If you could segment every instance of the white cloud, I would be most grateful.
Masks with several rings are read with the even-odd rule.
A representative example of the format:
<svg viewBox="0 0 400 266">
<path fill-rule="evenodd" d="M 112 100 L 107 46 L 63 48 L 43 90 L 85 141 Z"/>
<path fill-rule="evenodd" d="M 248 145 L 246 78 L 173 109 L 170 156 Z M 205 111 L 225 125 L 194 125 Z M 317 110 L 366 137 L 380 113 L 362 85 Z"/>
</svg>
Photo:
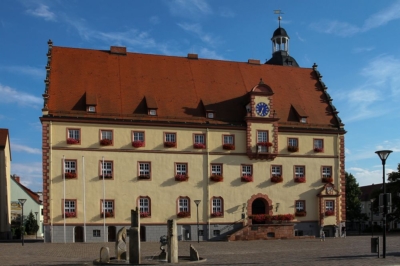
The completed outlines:
<svg viewBox="0 0 400 266">
<path fill-rule="evenodd" d="M 43 4 L 39 4 L 39 6 L 35 9 L 28 9 L 26 12 L 31 15 L 45 19 L 47 21 L 56 21 L 56 15 L 52 12 L 49 9 L 49 7 Z"/>
<path fill-rule="evenodd" d="M 151 24 L 159 24 L 160 20 L 158 16 L 151 16 L 149 20 Z"/>
<path fill-rule="evenodd" d="M 369 52 L 375 49 L 375 47 L 356 47 L 358 48 L 354 48 L 353 51 L 354 53 L 358 53 Z"/>
<path fill-rule="evenodd" d="M 298 39 L 302 42 L 305 42 L 305 39 L 301 38 L 300 34 L 297 32 L 296 31 L 296 35 Z"/>
<path fill-rule="evenodd" d="M 193 0 L 189 1 L 185 0 L 170 0 L 166 2 L 172 15 L 185 17 L 192 18 L 197 18 L 202 15 L 205 15 L 212 14 L 212 10 L 211 8 L 205 0 Z"/>
<path fill-rule="evenodd" d="M 15 103 L 19 105 L 26 106 L 35 107 L 39 107 L 42 103 L 43 105 L 43 100 L 40 98 L 29 94 L 24 92 L 20 92 L 10 87 L 6 86 L 4 86 L 0 84 L 0 95 L 3 95 L 0 99 L 0 103 Z"/>
<path fill-rule="evenodd" d="M 215 51 L 212 51 L 206 48 L 202 48 L 199 53 L 201 57 L 208 58 L 216 59 L 220 60 L 224 60 L 224 58 L 216 53 Z"/>
<path fill-rule="evenodd" d="M 230 8 L 226 7 L 222 7 L 221 9 L 220 7 L 220 11 L 219 9 L 220 14 L 222 17 L 231 18 L 235 17 L 235 14 Z"/>
<path fill-rule="evenodd" d="M 26 146 L 18 144 L 12 143 L 11 144 L 11 148 L 13 152 L 15 151 L 19 152 L 23 152 L 31 154 L 41 154 L 41 150 L 39 149 L 33 148 Z"/>
<path fill-rule="evenodd" d="M 368 31 L 368 30 L 382 26 L 393 20 L 396 20 L 400 18 L 400 1 L 398 0 L 397 0 L 390 6 L 374 14 L 367 19 L 364 23 L 362 31 Z"/>
<path fill-rule="evenodd" d="M 17 174 L 15 175 L 20 176 L 21 180 L 20 180 L 23 185 L 36 192 L 38 191 L 42 191 L 42 178 L 43 180 L 42 173 L 42 163 L 40 162 L 26 163 L 15 163 L 11 162 L 11 170 L 12 174 Z"/>
<path fill-rule="evenodd" d="M 310 27 L 315 30 L 322 33 L 337 35 L 343 37 L 345 37 L 353 35 L 359 32 L 360 32 L 360 28 L 356 26 L 350 24 L 346 22 L 342 22 L 334 20 L 323 20 L 325 21 L 321 21 L 314 23 L 311 24 Z"/>
<path fill-rule="evenodd" d="M 42 68 L 36 68 L 28 66 L 0 66 L 0 70 L 2 71 L 6 71 L 12 73 L 18 74 L 22 74 L 30 76 L 37 78 L 43 78 L 44 80 L 45 75 L 45 71 L 44 67 Z"/>
<path fill-rule="evenodd" d="M 213 46 L 220 42 L 218 38 L 216 37 L 214 37 L 210 34 L 203 32 L 201 25 L 197 23 L 191 23 L 193 24 L 187 23 L 178 23 L 178 27 L 179 26 L 186 31 L 190 32 L 194 34 L 205 43 L 209 45 Z"/>
<path fill-rule="evenodd" d="M 365 186 L 373 184 L 379 184 L 383 182 L 382 175 L 382 165 L 377 165 L 376 169 L 372 170 L 370 169 L 366 169 L 355 167 L 351 167 L 347 169 L 346 168 L 346 172 L 351 173 L 356 179 L 360 186 Z M 386 169 L 386 173 L 391 173 L 389 172 L 397 171 L 395 169 L 387 168 Z"/>
</svg>

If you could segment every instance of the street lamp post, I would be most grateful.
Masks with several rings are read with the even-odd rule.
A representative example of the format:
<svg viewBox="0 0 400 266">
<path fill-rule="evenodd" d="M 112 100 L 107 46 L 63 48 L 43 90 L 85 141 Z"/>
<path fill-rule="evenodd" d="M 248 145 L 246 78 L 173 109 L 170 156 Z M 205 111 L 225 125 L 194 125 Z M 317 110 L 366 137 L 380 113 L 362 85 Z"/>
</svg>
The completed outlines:
<svg viewBox="0 0 400 266">
<path fill-rule="evenodd" d="M 21 237 L 22 241 L 22 246 L 24 246 L 24 233 L 23 218 L 23 210 L 24 204 L 26 201 L 26 199 L 18 199 L 19 202 L 22 206 L 21 224 L 21 233 L 22 239 Z"/>
<path fill-rule="evenodd" d="M 194 200 L 195 203 L 197 208 L 197 238 L 199 244 L 199 214 L 198 209 L 199 203 L 202 201 L 200 200 Z"/>
<path fill-rule="evenodd" d="M 374 152 L 377 153 L 382 162 L 383 170 L 383 205 L 384 203 L 383 212 L 383 258 L 387 257 L 386 256 L 386 226 L 387 206 L 387 197 L 386 193 L 385 174 L 385 166 L 386 160 L 392 151 L 390 150 L 380 150 L 382 151 L 378 151 Z"/>
<path fill-rule="evenodd" d="M 38 226 L 37 216 L 38 212 L 35 212 L 36 218 L 36 222 Z M 37 233 L 38 229 L 36 232 L 36 240 L 37 238 Z"/>
<path fill-rule="evenodd" d="M 372 238 L 373 236 L 373 226 L 374 228 L 373 223 L 373 202 L 376 200 L 374 199 L 370 199 L 371 215 L 371 226 Z"/>
</svg>

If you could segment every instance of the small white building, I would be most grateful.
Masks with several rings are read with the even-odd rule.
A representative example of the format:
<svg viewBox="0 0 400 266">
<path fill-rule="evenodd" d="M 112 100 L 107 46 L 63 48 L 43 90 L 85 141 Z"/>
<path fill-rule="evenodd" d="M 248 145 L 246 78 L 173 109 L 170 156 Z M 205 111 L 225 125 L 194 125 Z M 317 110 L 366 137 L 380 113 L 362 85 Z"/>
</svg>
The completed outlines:
<svg viewBox="0 0 400 266">
<path fill-rule="evenodd" d="M 34 215 L 38 222 L 39 228 L 37 235 L 38 238 L 43 238 L 43 226 L 42 212 L 43 206 L 42 204 L 41 193 L 36 193 L 31 190 L 20 183 L 20 177 L 16 176 L 11 176 L 11 221 L 19 221 L 22 213 L 22 207 L 18 200 L 19 199 L 26 199 L 23 208 L 23 216 L 25 221 L 31 211 L 33 215 Z"/>
</svg>

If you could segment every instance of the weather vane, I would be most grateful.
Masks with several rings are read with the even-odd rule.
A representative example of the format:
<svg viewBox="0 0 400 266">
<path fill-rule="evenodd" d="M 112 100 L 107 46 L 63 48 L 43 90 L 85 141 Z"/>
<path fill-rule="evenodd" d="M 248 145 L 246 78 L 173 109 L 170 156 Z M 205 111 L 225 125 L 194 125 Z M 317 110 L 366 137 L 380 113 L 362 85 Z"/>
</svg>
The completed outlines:
<svg viewBox="0 0 400 266">
<path fill-rule="evenodd" d="M 281 14 L 285 14 L 280 10 L 274 10 L 274 14 L 278 14 L 279 16 L 278 15 L 278 19 L 279 29 L 280 27 L 280 22 L 282 19 L 282 18 Z"/>
</svg>

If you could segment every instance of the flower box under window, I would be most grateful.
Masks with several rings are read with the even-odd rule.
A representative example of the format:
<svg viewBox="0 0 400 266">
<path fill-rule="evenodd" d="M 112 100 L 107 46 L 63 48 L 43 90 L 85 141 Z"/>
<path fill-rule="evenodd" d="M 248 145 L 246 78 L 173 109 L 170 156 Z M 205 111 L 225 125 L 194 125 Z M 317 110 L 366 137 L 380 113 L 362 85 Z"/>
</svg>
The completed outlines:
<svg viewBox="0 0 400 266">
<path fill-rule="evenodd" d="M 189 175 L 178 174 L 175 176 L 175 180 L 178 181 L 187 181 L 189 177 L 187 176 Z"/>
<path fill-rule="evenodd" d="M 221 212 L 213 212 L 212 214 L 211 212 L 211 217 L 222 217 L 223 215 L 223 213 Z"/>
<path fill-rule="evenodd" d="M 170 142 L 166 141 L 168 142 L 164 142 L 164 147 L 170 148 L 171 147 L 176 147 L 176 142 Z"/>
<path fill-rule="evenodd" d="M 270 147 L 272 146 L 272 143 L 270 142 L 260 142 L 256 144 L 259 146 Z"/>
<path fill-rule="evenodd" d="M 71 138 L 67 138 L 67 144 L 79 144 L 79 140 L 77 139 Z"/>
<path fill-rule="evenodd" d="M 299 210 L 301 211 L 296 211 L 295 214 L 295 216 L 302 217 L 306 216 L 307 212 L 303 210 Z"/>
<path fill-rule="evenodd" d="M 283 182 L 283 177 L 281 176 L 274 176 L 272 177 L 271 178 L 271 182 L 278 183 Z"/>
<path fill-rule="evenodd" d="M 297 183 L 305 183 L 306 182 L 306 178 L 304 177 L 297 177 L 293 180 Z"/>
<path fill-rule="evenodd" d="M 100 145 L 105 146 L 112 145 L 112 140 L 110 139 L 101 139 L 100 141 Z"/>
<path fill-rule="evenodd" d="M 211 180 L 215 182 L 219 182 L 223 181 L 223 176 L 219 175 L 212 175 L 211 177 L 210 175 L 210 180 Z"/>
<path fill-rule="evenodd" d="M 223 149 L 226 150 L 235 150 L 235 145 L 231 144 L 223 144 Z"/>
<path fill-rule="evenodd" d="M 105 215 L 106 218 L 113 217 L 114 217 L 114 213 L 112 212 L 106 212 Z M 104 214 L 102 211 L 101 216 L 103 218 L 104 218 Z"/>
<path fill-rule="evenodd" d="M 67 218 L 72 218 L 76 217 L 76 212 L 65 212 L 64 217 Z"/>
<path fill-rule="evenodd" d="M 150 217 L 150 213 L 148 212 L 140 212 L 140 217 L 143 218 Z"/>
<path fill-rule="evenodd" d="M 270 221 L 271 217 L 269 215 L 265 214 L 253 214 L 255 215 L 251 215 L 248 217 L 254 221 L 252 222 L 262 223 L 266 223 L 264 222 Z"/>
<path fill-rule="evenodd" d="M 138 178 L 141 179 L 150 179 L 150 175 L 139 175 Z"/>
<path fill-rule="evenodd" d="M 241 179 L 242 182 L 252 182 L 253 181 L 253 177 L 251 176 L 242 176 Z"/>
<path fill-rule="evenodd" d="M 112 174 L 105 174 L 104 177 L 104 179 L 112 179 L 113 178 Z M 99 175 L 99 179 L 100 177 L 102 180 L 103 176 L 104 175 Z"/>
<path fill-rule="evenodd" d="M 334 215 L 334 211 L 333 210 L 329 210 L 325 212 L 325 216 L 333 216 Z"/>
<path fill-rule="evenodd" d="M 190 217 L 190 212 L 182 211 L 183 212 L 180 212 L 176 215 L 181 218 Z"/>
<path fill-rule="evenodd" d="M 289 152 L 297 152 L 299 150 L 298 146 L 293 146 L 289 145 L 287 149 Z"/>
<path fill-rule="evenodd" d="M 145 143 L 144 141 L 133 141 L 132 144 L 132 146 L 136 148 L 142 147 L 146 144 Z"/>
<path fill-rule="evenodd" d="M 205 149 L 206 147 L 206 145 L 202 143 L 194 143 L 193 146 L 193 148 L 198 149 Z"/>
<path fill-rule="evenodd" d="M 76 178 L 77 176 L 77 174 L 72 172 L 65 172 L 65 178 L 72 179 L 72 178 Z"/>
<path fill-rule="evenodd" d="M 321 148 L 314 148 L 314 152 L 318 152 L 316 153 L 320 152 L 323 152 L 323 149 Z"/>
<path fill-rule="evenodd" d="M 322 180 L 323 183 L 332 183 L 333 182 L 333 178 L 331 177 L 323 177 Z"/>
</svg>

